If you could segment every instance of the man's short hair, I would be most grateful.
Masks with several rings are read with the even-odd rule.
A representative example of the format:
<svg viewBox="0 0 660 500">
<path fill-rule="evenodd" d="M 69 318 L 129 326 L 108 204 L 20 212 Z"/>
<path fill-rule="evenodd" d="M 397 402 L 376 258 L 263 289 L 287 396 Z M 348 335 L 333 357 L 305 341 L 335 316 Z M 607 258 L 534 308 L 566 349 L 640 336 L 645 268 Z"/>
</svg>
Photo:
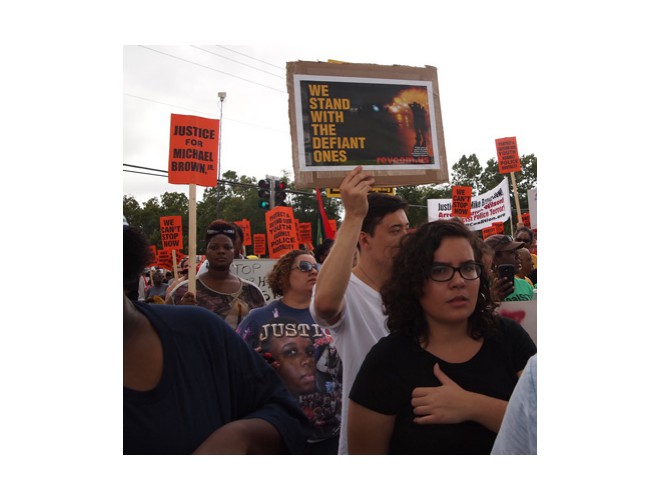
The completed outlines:
<svg viewBox="0 0 660 500">
<path fill-rule="evenodd" d="M 387 215 L 402 209 L 406 210 L 409 204 L 397 196 L 381 193 L 369 193 L 368 196 L 369 209 L 363 221 L 361 230 L 373 236 L 375 228 L 382 220 Z"/>
</svg>

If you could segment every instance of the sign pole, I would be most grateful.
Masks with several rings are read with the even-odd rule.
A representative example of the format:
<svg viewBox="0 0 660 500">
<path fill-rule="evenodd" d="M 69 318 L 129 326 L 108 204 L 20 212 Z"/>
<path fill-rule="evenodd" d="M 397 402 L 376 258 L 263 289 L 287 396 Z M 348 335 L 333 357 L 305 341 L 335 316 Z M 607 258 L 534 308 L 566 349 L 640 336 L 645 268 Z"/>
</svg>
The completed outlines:
<svg viewBox="0 0 660 500">
<path fill-rule="evenodd" d="M 172 259 L 173 267 L 174 279 L 177 280 L 178 278 L 178 274 L 177 267 L 178 269 L 176 255 L 176 251 L 174 248 L 172 251 Z"/>
<path fill-rule="evenodd" d="M 196 293 L 196 269 L 197 264 L 196 233 L 196 184 L 189 184 L 189 253 L 189 269 L 193 269 L 193 271 L 189 271 L 188 290 L 194 294 Z"/>
<path fill-rule="evenodd" d="M 522 222 L 522 219 L 520 206 L 516 183 L 515 179 L 514 172 L 510 172 L 513 187 L 515 203 L 516 203 L 517 217 L 517 222 L 520 223 Z M 512 225 L 512 230 L 515 234 L 515 228 L 513 228 L 513 223 Z"/>
</svg>

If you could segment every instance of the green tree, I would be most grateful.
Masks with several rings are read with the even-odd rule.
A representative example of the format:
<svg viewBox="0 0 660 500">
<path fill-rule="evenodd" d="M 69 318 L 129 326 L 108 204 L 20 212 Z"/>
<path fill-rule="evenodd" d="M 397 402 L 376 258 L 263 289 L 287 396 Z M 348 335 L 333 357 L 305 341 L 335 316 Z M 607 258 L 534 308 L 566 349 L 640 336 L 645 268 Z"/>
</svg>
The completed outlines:
<svg viewBox="0 0 660 500">
<path fill-rule="evenodd" d="M 483 170 L 476 155 L 473 154 L 468 157 L 464 155 L 452 167 L 452 185 L 457 186 L 467 186 L 471 187 L 473 191 L 473 196 L 483 192 L 483 187 L 480 181 L 480 177 Z"/>
<path fill-rule="evenodd" d="M 405 186 L 396 188 L 396 194 L 408 203 L 409 207 L 407 213 L 411 228 L 418 227 L 428 221 L 428 208 L 427 199 L 434 199 L 451 198 L 451 187 L 448 185 L 421 185 L 419 186 Z"/>
</svg>

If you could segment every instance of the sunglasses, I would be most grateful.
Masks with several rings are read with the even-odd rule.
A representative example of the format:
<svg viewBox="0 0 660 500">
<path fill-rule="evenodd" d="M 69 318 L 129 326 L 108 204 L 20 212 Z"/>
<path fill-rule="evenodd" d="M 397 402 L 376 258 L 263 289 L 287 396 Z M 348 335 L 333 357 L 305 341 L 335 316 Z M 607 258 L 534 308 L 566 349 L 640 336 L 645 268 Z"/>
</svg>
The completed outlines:
<svg viewBox="0 0 660 500">
<path fill-rule="evenodd" d="M 526 244 L 532 243 L 530 242 L 532 241 L 524 238 L 523 238 L 518 237 L 514 240 L 518 242 L 522 242 Z"/>
<path fill-rule="evenodd" d="M 294 268 L 306 273 L 307 273 L 311 272 L 314 268 L 318 273 L 320 269 L 320 264 L 316 263 L 312 263 L 308 261 L 302 261 L 297 265 L 299 266 L 294 266 Z"/>
</svg>

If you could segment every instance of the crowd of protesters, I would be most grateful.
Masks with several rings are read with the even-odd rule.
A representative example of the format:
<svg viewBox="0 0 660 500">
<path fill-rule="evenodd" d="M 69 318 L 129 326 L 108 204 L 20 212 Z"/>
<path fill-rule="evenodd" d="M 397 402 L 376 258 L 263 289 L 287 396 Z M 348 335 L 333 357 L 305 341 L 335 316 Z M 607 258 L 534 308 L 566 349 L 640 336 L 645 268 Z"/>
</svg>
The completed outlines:
<svg viewBox="0 0 660 500">
<path fill-rule="evenodd" d="M 161 269 L 144 270 L 146 242 L 137 230 L 124 225 L 124 453 L 463 454 L 536 454 L 536 344 L 521 325 L 497 313 L 501 302 L 535 300 L 537 287 L 536 233 L 519 224 L 513 237 L 499 233 L 483 240 L 458 219 L 429 222 L 411 230 L 406 213 L 408 205 L 397 196 L 369 192 L 376 179 L 358 166 L 345 177 L 340 187 L 345 216 L 335 239 L 325 241 L 313 251 L 294 250 L 279 258 L 266 280 L 276 299 L 267 304 L 259 287 L 231 273 L 232 260 L 243 257 L 243 233 L 235 224 L 217 219 L 206 228 L 205 262 L 198 271 L 185 259 L 178 263 L 176 276 L 167 281 Z M 189 291 L 189 277 L 195 280 L 195 292 Z"/>
</svg>

